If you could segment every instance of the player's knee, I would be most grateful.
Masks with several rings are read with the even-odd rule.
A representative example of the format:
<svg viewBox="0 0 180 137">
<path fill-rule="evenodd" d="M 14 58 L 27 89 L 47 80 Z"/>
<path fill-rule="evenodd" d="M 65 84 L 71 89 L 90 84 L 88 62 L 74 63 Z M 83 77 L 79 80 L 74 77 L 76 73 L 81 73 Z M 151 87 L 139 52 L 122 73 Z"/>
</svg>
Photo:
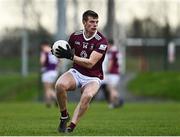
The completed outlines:
<svg viewBox="0 0 180 137">
<path fill-rule="evenodd" d="M 57 82 L 55 85 L 56 92 L 66 91 L 66 89 L 67 89 L 65 84 L 62 82 Z"/>
<path fill-rule="evenodd" d="M 91 94 L 87 94 L 83 96 L 81 100 L 81 104 L 80 102 L 81 105 L 80 106 L 81 108 L 88 107 L 90 102 L 92 98 L 92 95 Z"/>
<path fill-rule="evenodd" d="M 88 99 L 86 100 L 91 100 L 93 98 L 93 94 L 91 93 L 86 93 L 84 96 L 84 98 Z"/>
</svg>

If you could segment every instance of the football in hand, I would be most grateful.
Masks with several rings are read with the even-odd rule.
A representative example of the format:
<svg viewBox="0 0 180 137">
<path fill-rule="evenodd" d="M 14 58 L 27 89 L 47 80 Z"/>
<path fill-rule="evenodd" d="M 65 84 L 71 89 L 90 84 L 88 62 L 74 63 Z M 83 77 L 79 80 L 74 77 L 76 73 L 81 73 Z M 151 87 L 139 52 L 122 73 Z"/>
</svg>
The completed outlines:
<svg viewBox="0 0 180 137">
<path fill-rule="evenodd" d="M 57 51 L 58 47 L 60 47 L 66 50 L 67 50 L 67 45 L 69 48 L 70 49 L 71 48 L 68 42 L 64 40 L 59 40 L 55 42 L 52 47 L 52 51 L 55 56 L 57 56 L 56 53 L 56 49 Z"/>
</svg>

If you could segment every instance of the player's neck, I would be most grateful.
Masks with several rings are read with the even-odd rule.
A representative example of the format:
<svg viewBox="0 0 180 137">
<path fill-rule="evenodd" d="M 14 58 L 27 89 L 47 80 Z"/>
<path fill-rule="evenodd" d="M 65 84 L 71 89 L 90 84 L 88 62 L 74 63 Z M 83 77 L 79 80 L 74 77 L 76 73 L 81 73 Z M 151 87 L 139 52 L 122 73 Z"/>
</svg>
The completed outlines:
<svg viewBox="0 0 180 137">
<path fill-rule="evenodd" d="M 84 31 L 84 34 L 86 38 L 90 38 L 95 34 L 93 33 L 89 33 L 91 32 Z"/>
<path fill-rule="evenodd" d="M 83 35 L 86 40 L 90 40 L 91 39 L 96 35 L 97 31 L 93 33 L 89 32 L 85 30 L 83 30 Z"/>
</svg>

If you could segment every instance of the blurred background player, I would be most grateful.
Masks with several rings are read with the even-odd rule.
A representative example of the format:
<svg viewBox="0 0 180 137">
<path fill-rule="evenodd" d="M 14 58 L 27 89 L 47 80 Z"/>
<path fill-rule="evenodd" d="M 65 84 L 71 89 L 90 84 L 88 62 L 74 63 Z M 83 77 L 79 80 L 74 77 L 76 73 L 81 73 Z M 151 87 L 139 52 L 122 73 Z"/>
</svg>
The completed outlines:
<svg viewBox="0 0 180 137">
<path fill-rule="evenodd" d="M 58 58 L 57 58 L 51 54 L 51 46 L 49 42 L 45 41 L 44 40 L 41 44 L 40 62 L 41 66 L 41 79 L 43 84 L 44 94 L 44 98 L 46 106 L 49 107 L 54 103 L 56 103 L 56 97 L 54 89 L 54 85 L 56 80 L 58 76 L 58 69 L 57 71 L 58 63 Z"/>
<path fill-rule="evenodd" d="M 103 68 L 105 73 L 105 77 L 101 86 L 101 90 L 102 90 L 108 103 L 110 108 L 114 108 L 119 107 L 123 105 L 123 100 L 121 96 L 120 98 L 120 94 L 118 90 L 118 86 L 120 85 L 120 64 L 121 54 L 117 47 L 117 46 L 114 45 L 114 41 L 113 40 L 109 40 L 109 43 L 107 53 L 105 57 L 104 63 L 103 64 Z"/>
</svg>

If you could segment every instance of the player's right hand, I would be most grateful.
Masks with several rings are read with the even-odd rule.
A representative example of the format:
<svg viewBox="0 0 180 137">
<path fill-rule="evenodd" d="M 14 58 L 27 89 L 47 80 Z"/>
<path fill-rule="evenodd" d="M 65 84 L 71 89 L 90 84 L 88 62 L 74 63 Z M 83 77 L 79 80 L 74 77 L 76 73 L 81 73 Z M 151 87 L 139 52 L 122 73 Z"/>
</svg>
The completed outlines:
<svg viewBox="0 0 180 137">
<path fill-rule="evenodd" d="M 72 49 L 71 50 L 67 44 L 67 49 L 65 49 L 59 46 L 58 47 L 55 52 L 56 56 L 59 58 L 64 58 L 73 60 L 74 56 L 74 53 Z"/>
</svg>

